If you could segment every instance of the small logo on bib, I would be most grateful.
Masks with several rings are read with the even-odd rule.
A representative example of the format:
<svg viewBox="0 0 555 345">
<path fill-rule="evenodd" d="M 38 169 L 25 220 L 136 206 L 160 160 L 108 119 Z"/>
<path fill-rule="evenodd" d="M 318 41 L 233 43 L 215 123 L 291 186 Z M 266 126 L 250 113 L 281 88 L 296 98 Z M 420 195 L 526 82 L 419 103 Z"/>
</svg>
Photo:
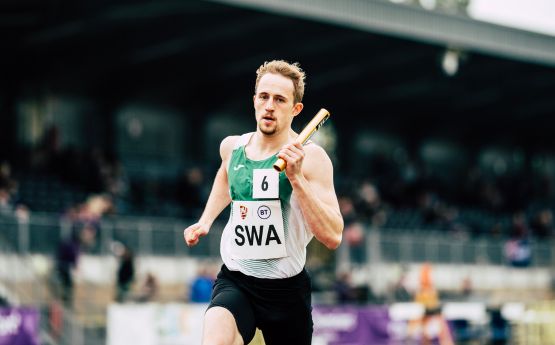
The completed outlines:
<svg viewBox="0 0 555 345">
<path fill-rule="evenodd" d="M 265 205 L 263 205 L 258 208 L 257 213 L 260 219 L 268 219 L 271 215 L 271 211 L 269 207 Z"/>
<path fill-rule="evenodd" d="M 239 210 L 240 208 L 240 213 L 241 219 L 243 219 L 244 220 L 247 216 L 248 212 L 248 208 L 246 206 L 240 205 Z"/>
</svg>

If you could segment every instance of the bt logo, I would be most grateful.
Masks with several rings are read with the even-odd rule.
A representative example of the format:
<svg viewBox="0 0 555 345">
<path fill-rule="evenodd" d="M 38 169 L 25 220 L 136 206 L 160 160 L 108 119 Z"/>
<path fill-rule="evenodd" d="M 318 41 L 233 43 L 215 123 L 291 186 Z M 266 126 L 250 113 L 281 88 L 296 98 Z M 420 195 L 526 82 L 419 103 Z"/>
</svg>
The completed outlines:
<svg viewBox="0 0 555 345">
<path fill-rule="evenodd" d="M 258 208 L 257 213 L 260 219 L 268 219 L 271 215 L 271 211 L 269 207 L 265 205 L 263 205 Z"/>
</svg>

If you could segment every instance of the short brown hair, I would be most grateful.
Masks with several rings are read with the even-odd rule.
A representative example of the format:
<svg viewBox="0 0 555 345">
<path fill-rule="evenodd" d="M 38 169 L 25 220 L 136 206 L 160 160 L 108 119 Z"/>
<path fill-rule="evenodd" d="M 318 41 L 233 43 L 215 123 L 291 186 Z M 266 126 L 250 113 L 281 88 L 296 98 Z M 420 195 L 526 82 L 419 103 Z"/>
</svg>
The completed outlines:
<svg viewBox="0 0 555 345">
<path fill-rule="evenodd" d="M 259 82 L 263 75 L 268 73 L 279 74 L 287 78 L 291 79 L 294 85 L 294 89 L 293 93 L 294 99 L 294 104 L 302 101 L 304 95 L 305 81 L 305 72 L 300 68 L 300 64 L 298 62 L 292 63 L 282 60 L 274 60 L 272 61 L 267 61 L 258 68 L 256 72 L 257 76 L 255 86 L 255 94 L 257 89 Z"/>
</svg>

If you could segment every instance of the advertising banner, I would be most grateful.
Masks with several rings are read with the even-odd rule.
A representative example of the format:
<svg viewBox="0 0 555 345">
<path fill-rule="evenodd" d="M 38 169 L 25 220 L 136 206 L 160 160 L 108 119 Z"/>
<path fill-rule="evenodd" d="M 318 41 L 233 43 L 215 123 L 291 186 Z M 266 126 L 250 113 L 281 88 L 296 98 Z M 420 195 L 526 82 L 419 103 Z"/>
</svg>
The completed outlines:
<svg viewBox="0 0 555 345">
<path fill-rule="evenodd" d="M 32 308 L 0 308 L 0 345 L 39 345 L 39 314 L 37 310 Z"/>
<path fill-rule="evenodd" d="M 314 330 L 312 345 L 404 345 L 421 344 L 424 335 L 431 344 L 452 344 L 452 342 L 440 342 L 443 331 L 449 332 L 444 319 L 440 316 L 423 318 L 422 310 L 413 308 L 412 303 L 393 307 L 387 306 L 314 306 L 313 311 Z M 200 344 L 202 335 L 203 319 L 207 304 L 114 304 L 108 308 L 108 334 L 107 345 L 187 345 Z"/>
<path fill-rule="evenodd" d="M 390 345 L 389 325 L 390 321 L 388 307 L 362 307 L 349 306 L 327 307 L 314 307 L 313 314 L 314 328 L 313 345 L 365 345 L 369 344 L 378 345 Z"/>
<path fill-rule="evenodd" d="M 203 316 L 208 304 L 153 304 L 114 304 L 109 307 L 108 314 L 107 345 L 116 345 L 131 344 L 136 345 L 172 345 L 201 344 Z"/>
</svg>

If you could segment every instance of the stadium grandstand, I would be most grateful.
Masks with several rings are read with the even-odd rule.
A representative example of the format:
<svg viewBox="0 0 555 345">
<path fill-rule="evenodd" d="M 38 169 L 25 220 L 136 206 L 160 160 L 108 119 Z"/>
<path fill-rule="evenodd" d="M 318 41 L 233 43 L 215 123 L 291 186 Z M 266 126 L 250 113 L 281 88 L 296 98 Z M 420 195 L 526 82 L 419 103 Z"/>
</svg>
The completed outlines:
<svg viewBox="0 0 555 345">
<path fill-rule="evenodd" d="M 4 0 L 0 2 L 0 240 L 0 345 L 154 345 L 201 344 L 202 319 L 220 263 L 220 236 L 228 216 L 226 210 L 200 245 L 188 249 L 183 240 L 183 229 L 196 221 L 203 209 L 220 162 L 217 146 L 224 137 L 254 130 L 252 103 L 256 67 L 275 58 L 299 63 L 308 73 L 303 112 L 293 124 L 299 131 L 322 106 L 331 112 L 330 121 L 312 138 L 326 149 L 333 161 L 335 185 L 345 225 L 341 247 L 331 252 L 314 239 L 309 246 L 306 267 L 311 276 L 315 345 L 474 344 L 555 345 L 555 97 L 555 6 L 548 0 L 244 0 L 185 1 L 175 0 Z M 251 344 L 264 344 L 262 333 Z"/>
</svg>

